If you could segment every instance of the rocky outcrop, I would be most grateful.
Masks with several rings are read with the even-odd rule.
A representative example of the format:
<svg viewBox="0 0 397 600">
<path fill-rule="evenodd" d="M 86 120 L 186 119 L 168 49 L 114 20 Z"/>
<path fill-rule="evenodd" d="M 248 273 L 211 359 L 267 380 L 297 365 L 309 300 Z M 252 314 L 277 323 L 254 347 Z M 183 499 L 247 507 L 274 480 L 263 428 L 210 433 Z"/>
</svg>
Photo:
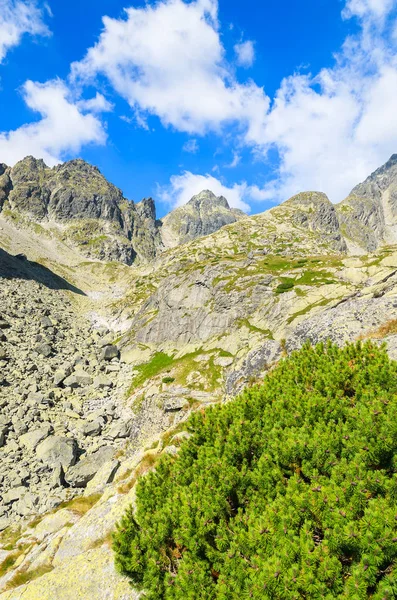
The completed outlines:
<svg viewBox="0 0 397 600">
<path fill-rule="evenodd" d="M 174 247 L 188 242 L 200 237 L 208 235 L 215 232 L 225 225 L 233 223 L 245 216 L 242 211 L 235 209 L 231 209 L 226 199 L 223 196 L 217 197 L 210 190 L 205 190 L 195 196 L 186 204 L 174 210 L 161 220 L 161 234 L 163 243 L 165 247 Z"/>
<path fill-rule="evenodd" d="M 61 236 L 79 247 L 86 256 L 108 261 L 120 261 L 130 265 L 137 258 L 142 262 L 153 259 L 161 243 L 156 223 L 154 204 L 151 200 L 136 205 L 131 201 L 126 200 L 120 190 L 106 180 L 97 168 L 79 159 L 73 160 L 49 169 L 43 161 L 30 156 L 17 163 L 12 169 L 2 165 L 0 169 L 0 208 L 17 220 L 25 215 L 31 220 L 58 225 Z"/>
<path fill-rule="evenodd" d="M 325 238 L 330 245 L 337 251 L 343 253 L 347 251 L 347 245 L 341 233 L 339 220 L 335 207 L 324 193 L 316 192 L 304 192 L 296 195 L 289 199 L 282 205 L 282 209 L 292 209 L 290 212 L 290 217 L 292 221 L 296 226 L 305 228 Z"/>
<path fill-rule="evenodd" d="M 395 154 L 381 167 L 369 176 L 366 180 L 355 187 L 347 198 L 340 203 L 336 208 L 342 232 L 352 252 L 372 252 L 384 244 L 395 244 L 397 240 L 397 154 Z"/>
</svg>

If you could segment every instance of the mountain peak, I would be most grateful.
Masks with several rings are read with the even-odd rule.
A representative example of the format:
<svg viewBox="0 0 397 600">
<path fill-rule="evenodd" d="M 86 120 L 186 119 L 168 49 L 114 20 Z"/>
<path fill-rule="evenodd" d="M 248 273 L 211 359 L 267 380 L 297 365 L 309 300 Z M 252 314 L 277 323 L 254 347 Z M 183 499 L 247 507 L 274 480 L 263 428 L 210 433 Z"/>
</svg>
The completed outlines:
<svg viewBox="0 0 397 600">
<path fill-rule="evenodd" d="M 228 202 L 225 197 L 221 196 L 216 196 L 212 191 L 207 189 L 208 190 L 203 190 L 198 194 L 192 197 L 190 201 L 187 204 L 188 206 L 192 206 L 198 209 L 204 208 L 217 207 L 222 207 L 227 210 L 231 210 Z"/>
<path fill-rule="evenodd" d="M 245 214 L 230 207 L 226 199 L 222 196 L 217 196 L 210 190 L 204 190 L 192 197 L 190 201 L 169 213 L 162 221 L 162 235 L 163 243 L 166 248 L 171 247 L 188 242 L 198 237 L 208 235 L 215 232 L 225 225 L 233 223 L 242 218 Z"/>
</svg>

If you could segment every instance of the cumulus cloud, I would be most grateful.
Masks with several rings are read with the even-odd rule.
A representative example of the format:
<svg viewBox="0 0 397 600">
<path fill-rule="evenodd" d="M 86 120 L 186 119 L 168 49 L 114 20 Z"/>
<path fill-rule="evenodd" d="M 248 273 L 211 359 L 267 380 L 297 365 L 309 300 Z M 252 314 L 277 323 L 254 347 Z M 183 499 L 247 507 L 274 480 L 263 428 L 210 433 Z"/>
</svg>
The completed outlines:
<svg viewBox="0 0 397 600">
<path fill-rule="evenodd" d="M 247 41 L 235 45 L 234 48 L 236 56 L 236 61 L 238 65 L 243 67 L 248 68 L 252 66 L 255 60 L 255 56 L 254 43 L 251 41 Z"/>
<path fill-rule="evenodd" d="M 3 161 L 10 165 L 30 154 L 38 158 L 43 158 L 47 164 L 51 166 L 60 162 L 65 153 L 78 153 L 82 146 L 89 143 L 103 144 L 106 140 L 106 134 L 99 119 L 91 114 L 84 114 L 81 108 L 73 101 L 69 90 L 61 80 L 53 80 L 42 84 L 28 80 L 23 87 L 23 96 L 28 107 L 42 116 L 40 120 L 24 125 L 17 129 L 12 131 L 0 133 L 0 155 Z"/>
<path fill-rule="evenodd" d="M 236 123 L 246 129 L 245 136 L 249 142 L 263 126 L 263 120 L 270 102 L 261 88 L 251 81 L 241 84 L 234 78 L 231 67 L 225 60 L 225 51 L 221 43 L 218 28 L 216 0 L 198 0 L 188 3 L 181 0 L 164 0 L 142 8 L 127 8 L 123 19 L 103 18 L 104 28 L 96 45 L 89 49 L 83 60 L 72 65 L 72 77 L 81 81 L 90 81 L 99 75 L 105 75 L 118 93 L 126 99 L 132 108 L 160 118 L 163 124 L 191 134 L 204 134 L 210 131 L 220 131 L 222 126 L 228 123 Z"/>
<path fill-rule="evenodd" d="M 46 36 L 51 34 L 44 21 L 45 15 L 45 9 L 39 7 L 35 1 L 23 0 L 0 0 L 0 63 L 3 61 L 8 51 L 19 44 L 23 35 L 25 34 Z"/>
<path fill-rule="evenodd" d="M 272 147 L 278 150 L 280 158 L 279 178 L 267 186 L 267 191 L 273 193 L 276 199 L 283 200 L 299 191 L 307 189 L 318 189 L 326 192 L 334 202 L 344 198 L 355 184 L 363 179 L 386 160 L 397 148 L 397 121 L 395 107 L 397 80 L 396 40 L 388 34 L 393 3 L 386 0 L 350 0 L 345 7 L 344 16 L 357 16 L 361 21 L 362 29 L 357 36 L 347 38 L 340 53 L 335 57 L 335 67 L 321 70 L 316 76 L 293 75 L 282 82 L 266 118 L 265 127 L 257 141 L 257 148 L 265 154 Z"/>
<path fill-rule="evenodd" d="M 231 186 L 224 185 L 220 180 L 209 174 L 204 175 L 191 173 L 190 171 L 186 171 L 179 175 L 172 176 L 168 186 L 158 186 L 158 196 L 164 202 L 174 207 L 180 206 L 186 203 L 195 195 L 206 189 L 211 190 L 216 196 L 223 196 L 227 199 L 230 206 L 247 212 L 251 211 L 250 202 L 265 201 L 272 199 L 267 190 L 263 190 L 255 186 L 250 186 L 244 181 L 238 184 L 236 183 Z"/>
<path fill-rule="evenodd" d="M 95 97 L 88 99 L 84 99 L 77 102 L 77 106 L 83 110 L 90 111 L 96 113 L 108 112 L 113 111 L 114 105 L 107 100 L 103 95 L 97 92 Z"/>
</svg>

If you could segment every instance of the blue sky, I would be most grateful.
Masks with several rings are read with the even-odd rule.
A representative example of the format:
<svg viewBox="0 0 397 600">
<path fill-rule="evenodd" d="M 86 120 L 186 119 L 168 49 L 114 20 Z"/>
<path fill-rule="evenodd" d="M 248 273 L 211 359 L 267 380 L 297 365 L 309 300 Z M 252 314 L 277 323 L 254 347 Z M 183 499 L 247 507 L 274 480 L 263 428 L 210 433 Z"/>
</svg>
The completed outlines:
<svg viewBox="0 0 397 600">
<path fill-rule="evenodd" d="M 136 201 L 151 194 L 156 200 L 159 216 L 206 187 L 225 195 L 231 204 L 256 214 L 304 189 L 318 189 L 327 193 L 333 202 L 339 201 L 359 182 L 397 150 L 397 28 L 395 0 L 268 0 L 264 3 L 257 0 L 165 0 L 154 2 L 107 0 L 61 1 L 0 0 L 0 161 L 12 165 L 28 153 L 43 158 L 50 165 L 79 156 L 97 165 L 108 179 L 120 187 L 127 197 Z"/>
</svg>

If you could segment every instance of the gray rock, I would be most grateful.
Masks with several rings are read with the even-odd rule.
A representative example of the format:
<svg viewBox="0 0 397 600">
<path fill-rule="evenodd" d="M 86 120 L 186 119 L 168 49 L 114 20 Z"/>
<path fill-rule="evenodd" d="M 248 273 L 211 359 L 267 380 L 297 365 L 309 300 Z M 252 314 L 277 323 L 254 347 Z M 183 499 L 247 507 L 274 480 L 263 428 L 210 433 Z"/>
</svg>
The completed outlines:
<svg viewBox="0 0 397 600">
<path fill-rule="evenodd" d="M 11 488 L 9 491 L 4 494 L 3 495 L 3 503 L 7 505 L 8 504 L 15 502 L 21 498 L 26 494 L 28 490 L 25 486 L 19 486 L 17 487 Z"/>
<path fill-rule="evenodd" d="M 100 376 L 95 377 L 93 381 L 93 387 L 97 389 L 102 389 L 109 388 L 113 387 L 113 382 L 107 377 L 103 375 L 98 375 Z"/>
<path fill-rule="evenodd" d="M 78 463 L 67 470 L 65 474 L 65 479 L 67 483 L 73 487 L 81 488 L 86 486 L 87 484 L 103 466 L 106 463 L 114 456 L 115 449 L 108 447 L 103 447 L 89 455 L 85 455 Z"/>
<path fill-rule="evenodd" d="M 182 410 L 186 407 L 190 405 L 187 399 L 183 397 L 174 396 L 174 397 L 165 398 L 164 402 L 163 403 L 163 410 L 166 412 L 177 412 Z"/>
<path fill-rule="evenodd" d="M 106 434 L 106 438 L 113 439 L 127 438 L 130 434 L 131 426 L 129 422 L 120 422 L 116 423 L 113 423 L 109 430 Z"/>
<path fill-rule="evenodd" d="M 36 453 L 38 458 L 47 465 L 52 467 L 60 465 L 65 469 L 75 464 L 77 457 L 77 444 L 74 439 L 55 436 L 50 436 L 39 444 L 36 449 Z"/>
<path fill-rule="evenodd" d="M 21 445 L 32 451 L 35 450 L 39 443 L 41 442 L 49 436 L 52 430 L 52 426 L 49 424 L 43 424 L 43 426 L 38 429 L 33 430 L 28 432 L 21 436 L 20 435 L 19 441 Z"/>
<path fill-rule="evenodd" d="M 92 480 L 88 482 L 85 491 L 85 495 L 88 495 L 102 491 L 105 486 L 113 481 L 115 475 L 120 466 L 120 462 L 116 459 L 107 462 L 101 467 L 92 479 Z"/>
<path fill-rule="evenodd" d="M 114 358 L 118 358 L 120 354 L 118 349 L 117 346 L 113 345 L 110 345 L 106 346 L 102 349 L 101 356 L 103 360 L 111 360 Z"/>
<path fill-rule="evenodd" d="M 91 421 L 84 424 L 82 428 L 82 433 L 86 436 L 97 436 L 101 433 L 103 424 L 103 420 L 97 419 L 92 421 Z"/>
</svg>

